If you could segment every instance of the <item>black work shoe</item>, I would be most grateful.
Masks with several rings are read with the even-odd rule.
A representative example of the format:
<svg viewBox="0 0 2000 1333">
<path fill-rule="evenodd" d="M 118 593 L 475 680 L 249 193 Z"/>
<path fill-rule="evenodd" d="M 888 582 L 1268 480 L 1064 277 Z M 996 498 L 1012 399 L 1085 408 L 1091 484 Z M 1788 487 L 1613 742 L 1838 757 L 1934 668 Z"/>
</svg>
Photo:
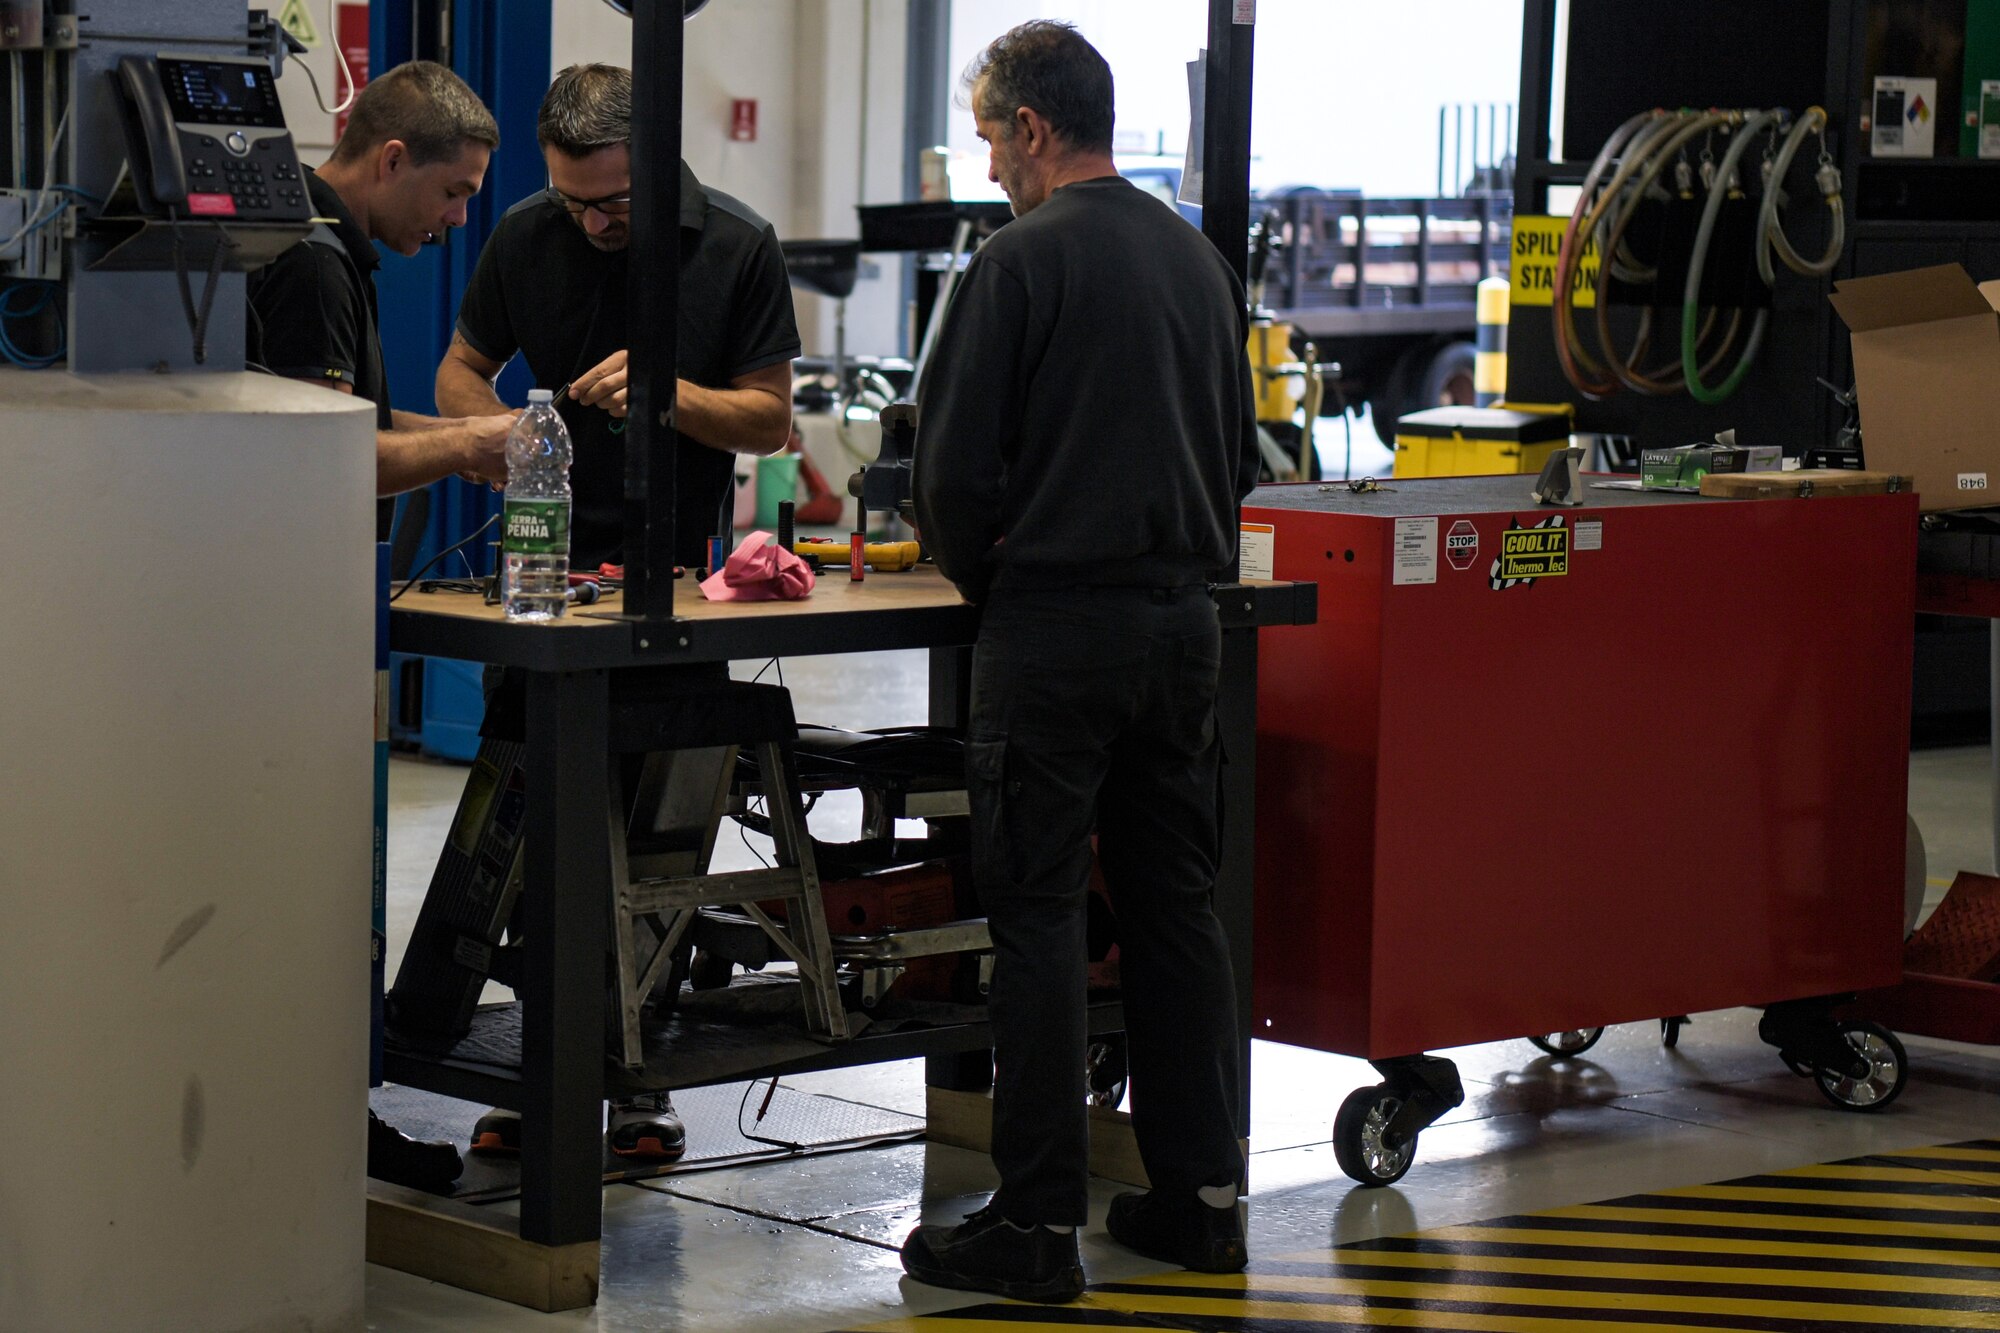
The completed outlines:
<svg viewBox="0 0 2000 1333">
<path fill-rule="evenodd" d="M 613 1102 L 609 1119 L 609 1144 L 611 1152 L 621 1157 L 670 1163 L 681 1158 L 686 1150 L 685 1126 L 673 1108 L 669 1094 L 663 1092 L 633 1099 Z"/>
<path fill-rule="evenodd" d="M 1010 1299 L 1042 1303 L 1063 1303 L 1078 1299 L 1085 1287 L 1075 1230 L 1062 1234 L 1039 1225 L 1024 1230 L 1007 1221 L 989 1204 L 954 1227 L 931 1225 L 917 1227 L 905 1241 L 900 1251 L 905 1271 L 918 1281 L 941 1287 L 995 1293 Z"/>
<path fill-rule="evenodd" d="M 412 1139 L 381 1119 L 371 1110 L 369 1114 L 367 1149 L 367 1174 L 373 1178 L 435 1193 L 450 1193 L 453 1183 L 462 1172 L 463 1163 L 457 1150 L 449 1143 Z"/>
<path fill-rule="evenodd" d="M 1201 1272 L 1227 1273 L 1242 1271 L 1248 1263 L 1241 1204 L 1218 1208 L 1209 1205 L 1193 1194 L 1175 1195 L 1155 1191 L 1124 1193 L 1112 1199 L 1106 1225 L 1113 1240 L 1147 1257 Z"/>
<path fill-rule="evenodd" d="M 502 1108 L 492 1108 L 477 1121 L 470 1135 L 469 1151 L 482 1156 L 518 1156 L 520 1151 L 522 1118 L 519 1112 Z"/>
</svg>

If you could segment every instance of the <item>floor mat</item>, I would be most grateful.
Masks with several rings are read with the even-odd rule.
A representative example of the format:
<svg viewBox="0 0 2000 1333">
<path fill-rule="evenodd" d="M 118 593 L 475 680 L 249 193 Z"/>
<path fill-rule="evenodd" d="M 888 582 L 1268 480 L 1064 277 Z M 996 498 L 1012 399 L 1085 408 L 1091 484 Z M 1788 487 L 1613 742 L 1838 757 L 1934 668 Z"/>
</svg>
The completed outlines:
<svg viewBox="0 0 2000 1333">
<path fill-rule="evenodd" d="M 1247 1273 L 1222 1277 L 1175 1270 L 1139 1280 L 1093 1285 L 1079 1303 L 1061 1308 L 995 1303 L 868 1326 L 869 1333 L 1020 1333 L 1073 1328 L 1297 1333 L 1328 1328 L 1416 1328 L 1521 1333 L 1587 1328 L 1662 1331 L 1730 1329 L 1785 1333 L 1813 1330 L 2000 1329 L 2000 1140 L 1977 1141 L 1846 1161 L 1253 1261 Z"/>
<path fill-rule="evenodd" d="M 920 1137 L 926 1126 L 923 1118 L 823 1094 L 801 1092 L 780 1081 L 760 1080 L 753 1083 L 720 1084 L 674 1092 L 673 1102 L 687 1129 L 688 1151 L 677 1163 L 637 1163 L 606 1153 L 605 1182 L 645 1179 L 780 1157 L 792 1157 Z M 411 1137 L 449 1141 L 463 1151 L 475 1123 L 488 1108 L 392 1083 L 371 1091 L 370 1106 L 382 1118 Z M 465 1171 L 453 1196 L 477 1202 L 519 1192 L 519 1160 L 465 1153 Z"/>
</svg>

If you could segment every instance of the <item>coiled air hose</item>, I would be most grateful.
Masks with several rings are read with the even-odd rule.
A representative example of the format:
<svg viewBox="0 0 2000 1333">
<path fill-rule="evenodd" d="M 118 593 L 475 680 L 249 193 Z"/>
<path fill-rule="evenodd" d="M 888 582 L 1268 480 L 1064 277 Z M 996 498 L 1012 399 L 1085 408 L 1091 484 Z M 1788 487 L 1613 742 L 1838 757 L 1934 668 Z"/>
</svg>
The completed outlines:
<svg viewBox="0 0 2000 1333">
<path fill-rule="evenodd" d="M 1774 251 L 1790 270 L 1803 276 L 1822 276 L 1830 272 L 1837 263 L 1844 246 L 1844 214 L 1841 175 L 1824 147 L 1823 134 L 1827 121 L 1825 110 L 1813 105 L 1795 122 L 1770 167 L 1765 181 L 1757 228 L 1757 256 L 1759 275 L 1767 286 L 1775 287 L 1775 276 L 1771 258 Z M 1802 259 L 1785 234 L 1778 211 L 1783 200 L 1782 183 L 1804 140 L 1810 134 L 1823 136 L 1815 182 L 1831 212 L 1829 240 L 1825 251 L 1817 260 Z"/>
<path fill-rule="evenodd" d="M 1726 113 L 1711 112 L 1694 115 L 1675 133 L 1661 138 L 1621 200 L 1615 201 L 1599 234 L 1599 255 L 1616 257 L 1622 249 L 1625 234 L 1667 163 L 1677 157 L 1695 136 L 1723 126 L 1730 120 Z M 1650 343 L 1652 316 L 1650 308 L 1642 315 L 1637 340 L 1628 358 L 1618 355 L 1611 328 L 1609 292 L 1613 266 L 1608 262 L 1600 266 L 1595 306 L 1595 320 L 1599 343 L 1614 375 L 1625 387 L 1651 395 L 1664 395 L 1685 387 L 1678 357 L 1646 373 L 1636 369 Z M 1657 278 L 1657 270 L 1632 264 L 1622 267 L 1615 275 L 1627 281 L 1646 282 Z M 1732 347 L 1739 321 L 1732 321 L 1725 333 L 1724 343 L 1711 360 L 1718 363 Z M 1698 345 L 1705 340 L 1716 319 L 1713 310 L 1705 316 L 1696 336 Z"/>
<path fill-rule="evenodd" d="M 1743 350 L 1734 369 L 1717 388 L 1710 388 L 1703 380 L 1696 342 L 1696 330 L 1702 274 L 1722 202 L 1731 193 L 1737 167 L 1757 134 L 1780 121 L 1779 112 L 1754 112 L 1744 118 L 1712 181 L 1691 252 L 1682 306 L 1682 366 L 1688 392 L 1700 402 L 1711 405 L 1725 401 L 1739 388 L 1761 348 L 1769 321 L 1769 307 L 1759 309 L 1755 314 Z"/>
<path fill-rule="evenodd" d="M 1603 367 L 1576 345 L 1573 309 L 1570 293 L 1576 267 L 1586 244 L 1580 237 L 1588 234 L 1594 223 L 1593 208 L 1598 183 L 1614 158 L 1640 130 L 1666 122 L 1670 113 L 1656 108 L 1631 117 L 1611 134 L 1589 169 L 1559 246 L 1552 309 L 1555 350 L 1566 378 L 1587 397 L 1596 398 L 1617 390 L 1616 378 L 1604 378 Z"/>
<path fill-rule="evenodd" d="M 1721 312 L 1699 306 L 1700 283 L 1724 198 L 1741 197 L 1739 167 L 1752 144 L 1768 131 L 1768 143 L 1782 142 L 1774 154 L 1767 145 L 1754 243 L 1759 278 L 1775 288 L 1775 259 L 1802 276 L 1822 277 L 1837 264 L 1845 239 L 1841 176 L 1824 146 L 1827 113 L 1811 106 L 1795 122 L 1783 111 L 1649 110 L 1627 119 L 1607 140 L 1589 168 L 1559 245 L 1552 302 L 1553 342 L 1566 379 L 1587 398 L 1603 398 L 1623 388 L 1658 396 L 1685 388 L 1700 402 L 1717 404 L 1737 391 L 1760 351 L 1771 319 L 1768 306 L 1746 319 L 1744 309 L 1733 310 L 1713 344 Z M 1733 136 L 1722 163 L 1713 164 L 1704 148 L 1702 171 L 1707 191 L 1683 293 L 1679 357 L 1653 368 L 1639 368 L 1652 344 L 1655 317 L 1650 307 L 1641 311 L 1631 351 L 1623 353 L 1613 337 L 1608 297 L 1614 281 L 1640 286 L 1657 282 L 1660 273 L 1627 249 L 1627 233 L 1647 199 L 1671 197 L 1661 178 L 1669 165 L 1677 163 L 1674 191 L 1692 201 L 1696 187 L 1686 148 L 1696 137 L 1720 130 Z M 1785 233 L 1780 211 L 1786 201 L 1782 184 L 1807 138 L 1821 139 L 1815 184 L 1832 214 L 1827 248 L 1815 259 L 1801 256 Z M 1593 239 L 1601 258 L 1596 278 L 1595 349 L 1586 346 L 1578 334 L 1573 289 L 1584 253 Z M 1722 383 L 1711 388 L 1708 381 L 1736 349 L 1742 335 L 1741 351 Z"/>
</svg>

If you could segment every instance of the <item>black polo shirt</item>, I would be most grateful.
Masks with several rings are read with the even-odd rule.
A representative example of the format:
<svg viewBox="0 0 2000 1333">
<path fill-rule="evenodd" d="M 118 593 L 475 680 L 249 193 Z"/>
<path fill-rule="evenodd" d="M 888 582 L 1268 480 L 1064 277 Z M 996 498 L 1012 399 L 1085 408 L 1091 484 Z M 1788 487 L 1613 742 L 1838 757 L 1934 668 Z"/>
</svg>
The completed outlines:
<svg viewBox="0 0 2000 1333">
<path fill-rule="evenodd" d="M 599 252 L 564 210 L 537 193 L 509 210 L 486 243 L 460 307 L 457 330 L 477 353 L 502 364 L 522 354 L 538 388 L 559 389 L 628 344 L 628 252 Z M 740 201 L 701 186 L 683 161 L 681 180 L 678 374 L 691 383 L 720 390 L 744 374 L 796 358 L 801 349 L 780 245 L 769 223 Z M 599 407 L 583 407 L 566 398 L 558 406 L 574 441 L 572 565 L 587 568 L 622 560 L 625 437 L 620 423 Z M 681 435 L 677 442 L 676 561 L 690 566 L 705 562 L 705 540 L 716 531 L 721 504 L 732 488 L 733 457 Z"/>
<path fill-rule="evenodd" d="M 335 190 L 307 168 L 304 178 L 316 216 L 326 220 L 313 234 L 249 277 L 248 359 L 282 376 L 352 386 L 355 395 L 376 403 L 378 430 L 392 429 L 392 411 L 378 328 L 379 315 L 374 277 L 380 255 Z M 386 496 L 378 502 L 378 540 L 386 540 L 395 502 Z"/>
</svg>

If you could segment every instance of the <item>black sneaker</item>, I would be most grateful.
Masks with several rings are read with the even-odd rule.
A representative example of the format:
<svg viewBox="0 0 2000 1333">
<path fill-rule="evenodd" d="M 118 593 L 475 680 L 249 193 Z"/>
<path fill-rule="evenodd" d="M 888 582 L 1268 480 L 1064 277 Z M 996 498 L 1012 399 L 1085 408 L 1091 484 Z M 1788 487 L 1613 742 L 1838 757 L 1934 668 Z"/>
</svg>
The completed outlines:
<svg viewBox="0 0 2000 1333">
<path fill-rule="evenodd" d="M 953 1227 L 934 1225 L 916 1227 L 901 1247 L 902 1264 L 911 1278 L 935 1286 L 994 1293 L 1010 1299 L 1051 1304 L 1075 1301 L 1085 1288 L 1075 1230 L 1063 1234 L 1038 1225 L 1024 1230 L 1005 1220 L 990 1203 Z"/>
<path fill-rule="evenodd" d="M 675 1111 L 668 1093 L 663 1092 L 633 1099 L 613 1102 L 609 1119 L 609 1144 L 611 1152 L 622 1157 L 660 1162 L 678 1161 L 686 1151 L 685 1125 Z"/>
<path fill-rule="evenodd" d="M 1121 1194 L 1111 1201 L 1106 1227 L 1114 1240 L 1141 1255 L 1196 1271 L 1220 1273 L 1240 1272 L 1248 1264 L 1241 1204 L 1218 1208 L 1207 1204 L 1195 1195 L 1164 1195 L 1159 1190 Z"/>
<path fill-rule="evenodd" d="M 435 1193 L 448 1194 L 464 1167 L 458 1151 L 450 1143 L 412 1139 L 381 1119 L 371 1110 L 369 1114 L 367 1149 L 367 1174 L 373 1178 Z"/>
</svg>

